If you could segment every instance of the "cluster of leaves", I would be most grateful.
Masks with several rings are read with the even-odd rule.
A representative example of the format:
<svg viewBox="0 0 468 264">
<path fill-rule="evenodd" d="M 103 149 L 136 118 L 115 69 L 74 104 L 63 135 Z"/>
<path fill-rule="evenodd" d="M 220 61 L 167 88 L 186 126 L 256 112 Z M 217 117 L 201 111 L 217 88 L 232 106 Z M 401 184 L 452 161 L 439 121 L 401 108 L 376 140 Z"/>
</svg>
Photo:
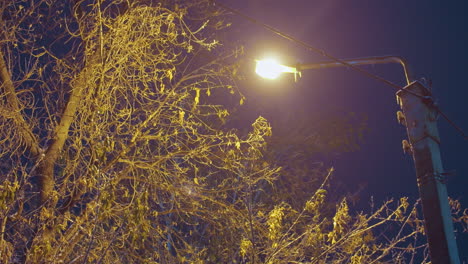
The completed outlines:
<svg viewBox="0 0 468 264">
<path fill-rule="evenodd" d="M 325 181 L 309 199 L 300 210 L 296 210 L 290 205 L 284 202 L 273 207 L 255 206 L 250 220 L 252 229 L 244 234 L 242 240 L 239 245 L 243 263 L 393 263 L 411 263 L 415 262 L 428 263 L 427 254 L 427 245 L 424 239 L 424 226 L 418 211 L 418 202 L 411 206 L 406 198 L 401 198 L 399 202 L 388 201 L 370 213 L 359 213 L 354 215 L 350 212 L 346 198 L 342 199 L 331 213 L 326 209 L 328 192 L 325 187 L 327 181 L 333 170 L 331 169 L 325 177 Z"/>
<path fill-rule="evenodd" d="M 214 32 L 225 27 L 224 14 L 208 1 L 94 0 L 17 0 L 1 2 L 0 65 L 0 259 L 1 263 L 196 263 L 263 262 L 268 263 L 325 262 L 379 263 L 389 258 L 400 259 L 420 248 L 417 236 L 423 230 L 415 209 L 410 209 L 405 199 L 392 209 L 389 203 L 369 215 L 352 216 L 344 199 L 334 211 L 324 209 L 327 192 L 322 184 L 311 198 L 292 206 L 287 203 L 274 181 L 282 171 L 265 158 L 266 137 L 271 136 L 270 125 L 260 116 L 244 136 L 222 127 L 230 111 L 209 101 L 217 90 L 236 94 L 233 77 L 237 71 L 236 58 L 241 51 L 220 46 Z M 372 231 L 388 223 L 397 223 L 400 231 L 385 243 L 378 244 Z M 397 249 L 403 244 L 406 251 Z"/>
</svg>

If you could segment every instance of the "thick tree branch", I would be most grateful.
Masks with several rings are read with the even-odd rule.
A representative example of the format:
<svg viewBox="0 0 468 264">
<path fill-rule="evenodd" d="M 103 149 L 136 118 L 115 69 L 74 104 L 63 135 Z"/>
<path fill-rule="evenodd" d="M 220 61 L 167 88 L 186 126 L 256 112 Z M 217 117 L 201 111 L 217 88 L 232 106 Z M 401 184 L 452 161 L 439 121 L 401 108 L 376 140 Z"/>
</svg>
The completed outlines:
<svg viewBox="0 0 468 264">
<path fill-rule="evenodd" d="M 59 156 L 65 142 L 68 137 L 69 130 L 74 118 L 84 90 L 87 85 L 86 82 L 86 66 L 81 73 L 77 76 L 77 80 L 73 83 L 70 97 L 61 118 L 60 122 L 56 128 L 55 128 L 53 141 L 46 151 L 41 167 L 41 171 L 39 181 L 39 187 L 41 199 L 41 203 L 46 202 L 50 197 L 55 185 L 54 174 L 54 165 Z"/>
</svg>

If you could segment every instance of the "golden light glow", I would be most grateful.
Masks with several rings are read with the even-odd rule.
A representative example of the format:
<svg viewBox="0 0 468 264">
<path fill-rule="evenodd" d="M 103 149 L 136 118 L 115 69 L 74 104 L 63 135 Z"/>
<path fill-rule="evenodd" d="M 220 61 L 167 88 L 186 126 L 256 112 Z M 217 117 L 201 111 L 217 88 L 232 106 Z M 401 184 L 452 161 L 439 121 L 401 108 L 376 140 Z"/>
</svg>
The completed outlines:
<svg viewBox="0 0 468 264">
<path fill-rule="evenodd" d="M 297 72 L 296 68 L 291 67 L 282 65 L 278 63 L 275 59 L 265 59 L 263 60 L 257 60 L 256 63 L 256 73 L 262 77 L 265 78 L 270 79 L 274 79 L 278 78 L 281 74 L 286 72 L 293 73 L 297 73 Z"/>
</svg>

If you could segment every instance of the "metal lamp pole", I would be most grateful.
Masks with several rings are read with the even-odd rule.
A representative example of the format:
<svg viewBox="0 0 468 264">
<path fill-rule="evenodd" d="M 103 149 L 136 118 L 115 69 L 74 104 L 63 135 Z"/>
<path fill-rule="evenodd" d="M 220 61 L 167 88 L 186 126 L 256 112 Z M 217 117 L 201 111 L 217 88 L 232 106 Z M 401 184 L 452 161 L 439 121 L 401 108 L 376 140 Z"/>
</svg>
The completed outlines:
<svg viewBox="0 0 468 264">
<path fill-rule="evenodd" d="M 445 176 L 439 147 L 440 141 L 436 121 L 438 114 L 433 104 L 430 90 L 417 81 L 412 81 L 408 66 L 405 60 L 399 57 L 391 56 L 377 57 L 342 60 L 351 65 L 363 65 L 397 63 L 403 66 L 405 74 L 407 85 L 396 93 L 399 106 L 403 110 L 397 113 L 398 119 L 406 128 L 409 141 L 403 139 L 403 147 L 412 154 L 415 166 L 418 186 L 423 209 L 425 228 L 429 246 L 431 260 L 432 264 L 459 264 L 460 260 L 454 234 L 453 225 L 445 181 Z M 297 65 L 297 71 L 308 69 L 314 69 L 336 67 L 344 67 L 348 65 L 337 62 L 320 62 L 318 63 Z"/>
</svg>

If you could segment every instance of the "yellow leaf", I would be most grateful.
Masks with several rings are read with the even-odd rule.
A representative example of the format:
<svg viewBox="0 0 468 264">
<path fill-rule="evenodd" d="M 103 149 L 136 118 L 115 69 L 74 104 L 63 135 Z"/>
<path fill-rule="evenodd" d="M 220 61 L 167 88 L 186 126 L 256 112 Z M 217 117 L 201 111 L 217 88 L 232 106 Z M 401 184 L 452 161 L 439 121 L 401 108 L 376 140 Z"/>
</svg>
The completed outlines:
<svg viewBox="0 0 468 264">
<path fill-rule="evenodd" d="M 240 149 L 241 144 L 239 143 L 241 142 L 236 142 L 235 145 L 237 149 Z"/>
<path fill-rule="evenodd" d="M 199 185 L 199 182 L 197 177 L 194 178 L 194 183 L 198 185 Z"/>
<path fill-rule="evenodd" d="M 243 105 L 244 103 L 244 98 L 241 98 L 239 103 L 241 104 L 239 105 Z"/>
<path fill-rule="evenodd" d="M 207 96 L 210 96 L 211 94 L 211 93 L 210 89 L 207 89 L 206 92 Z"/>
<path fill-rule="evenodd" d="M 194 99 L 195 106 L 199 103 L 200 91 L 200 89 L 199 88 L 195 88 L 196 93 L 195 100 Z"/>
<path fill-rule="evenodd" d="M 169 70 L 168 69 L 167 74 L 169 78 L 169 80 L 172 80 L 173 76 L 172 72 L 173 71 Z"/>
<path fill-rule="evenodd" d="M 185 114 L 185 112 L 181 110 L 180 112 L 179 110 L 179 119 L 180 123 L 183 123 Z"/>
</svg>

